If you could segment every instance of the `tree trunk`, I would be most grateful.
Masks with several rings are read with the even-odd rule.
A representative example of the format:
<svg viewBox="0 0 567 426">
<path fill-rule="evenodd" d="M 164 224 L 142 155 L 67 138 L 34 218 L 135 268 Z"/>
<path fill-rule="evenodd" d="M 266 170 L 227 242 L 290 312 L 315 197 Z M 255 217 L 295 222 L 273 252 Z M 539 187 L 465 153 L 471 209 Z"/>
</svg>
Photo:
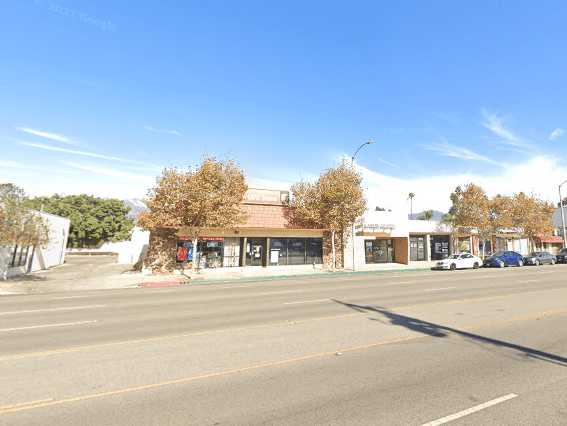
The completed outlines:
<svg viewBox="0 0 567 426">
<path fill-rule="evenodd" d="M 198 249 L 197 251 L 198 243 L 198 237 L 194 237 L 192 241 L 192 248 L 193 252 L 192 261 L 192 268 L 195 272 L 199 270 L 199 266 Z"/>
<path fill-rule="evenodd" d="M 336 257 L 335 238 L 335 231 L 333 230 L 331 230 L 331 236 L 332 254 L 332 269 L 334 270 L 336 267 Z"/>
</svg>

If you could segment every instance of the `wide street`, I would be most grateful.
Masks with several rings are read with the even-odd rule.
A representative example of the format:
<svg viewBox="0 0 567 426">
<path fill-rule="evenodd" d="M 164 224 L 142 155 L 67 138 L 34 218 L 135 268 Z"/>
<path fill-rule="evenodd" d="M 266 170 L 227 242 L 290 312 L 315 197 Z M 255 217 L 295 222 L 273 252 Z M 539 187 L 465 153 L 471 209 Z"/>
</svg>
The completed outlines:
<svg viewBox="0 0 567 426">
<path fill-rule="evenodd" d="M 294 278 L 285 280 L 189 285 L 175 288 L 104 290 L 0 297 L 0 425 L 220 425 L 229 424 L 434 425 L 448 423 L 459 425 L 567 425 L 567 265 L 539 267 L 447 272 L 396 272 Z"/>
</svg>

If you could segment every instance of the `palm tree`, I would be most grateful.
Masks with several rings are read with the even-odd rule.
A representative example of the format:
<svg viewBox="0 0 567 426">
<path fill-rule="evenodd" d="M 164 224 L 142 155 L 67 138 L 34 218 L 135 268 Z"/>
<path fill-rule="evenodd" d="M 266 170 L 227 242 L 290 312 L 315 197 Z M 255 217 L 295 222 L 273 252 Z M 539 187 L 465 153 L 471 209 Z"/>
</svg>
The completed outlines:
<svg viewBox="0 0 567 426">
<path fill-rule="evenodd" d="M 434 214 L 433 210 L 426 210 L 421 213 L 417 219 L 420 220 L 428 221 L 432 220 Z"/>
<path fill-rule="evenodd" d="M 408 198 L 410 201 L 410 218 L 414 217 L 413 216 L 413 200 L 415 196 L 415 193 L 411 192 L 408 194 Z"/>
</svg>

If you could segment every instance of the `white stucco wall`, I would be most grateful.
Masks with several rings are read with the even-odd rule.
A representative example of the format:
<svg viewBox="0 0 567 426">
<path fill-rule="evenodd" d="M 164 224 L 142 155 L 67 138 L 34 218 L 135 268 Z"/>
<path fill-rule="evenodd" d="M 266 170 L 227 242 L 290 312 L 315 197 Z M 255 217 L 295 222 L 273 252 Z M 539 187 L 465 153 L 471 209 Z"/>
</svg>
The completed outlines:
<svg viewBox="0 0 567 426">
<path fill-rule="evenodd" d="M 121 264 L 136 264 L 144 256 L 149 244 L 149 237 L 150 233 L 138 227 L 134 227 L 131 237 L 129 241 L 111 242 L 104 243 L 97 251 L 115 253 L 118 255 L 117 262 Z"/>
<path fill-rule="evenodd" d="M 48 227 L 48 241 L 46 245 L 42 247 L 36 247 L 35 250 L 30 249 L 28 253 L 28 260 L 25 265 L 18 267 L 13 267 L 7 266 L 11 263 L 13 252 L 13 247 L 0 247 L 0 278 L 6 278 L 22 274 L 30 271 L 32 272 L 50 268 L 64 263 L 65 259 L 65 251 L 69 234 L 70 220 L 62 217 L 42 212 L 35 212 L 44 219 Z"/>
</svg>

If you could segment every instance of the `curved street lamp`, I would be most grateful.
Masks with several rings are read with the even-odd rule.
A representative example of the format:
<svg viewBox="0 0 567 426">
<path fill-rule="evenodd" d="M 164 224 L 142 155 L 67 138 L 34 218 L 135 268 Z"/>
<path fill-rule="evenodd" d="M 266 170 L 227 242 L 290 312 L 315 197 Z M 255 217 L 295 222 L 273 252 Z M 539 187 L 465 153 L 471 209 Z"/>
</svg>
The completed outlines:
<svg viewBox="0 0 567 426">
<path fill-rule="evenodd" d="M 567 236 L 565 230 L 566 232 L 565 216 L 564 211 L 562 194 L 561 190 L 562 186 L 566 184 L 567 180 L 566 180 L 559 185 L 559 201 L 560 201 L 559 205 L 561 213 L 562 224 L 563 244 L 564 247 L 567 247 Z"/>
<path fill-rule="evenodd" d="M 369 139 L 368 141 L 360 145 L 351 157 L 351 166 L 354 172 L 355 166 L 355 161 L 356 157 L 361 149 L 364 147 L 368 145 L 374 144 L 376 142 L 372 139 Z M 353 273 L 355 270 L 355 221 L 353 221 L 352 226 L 352 234 L 351 239 L 352 237 L 352 267 Z"/>
</svg>

